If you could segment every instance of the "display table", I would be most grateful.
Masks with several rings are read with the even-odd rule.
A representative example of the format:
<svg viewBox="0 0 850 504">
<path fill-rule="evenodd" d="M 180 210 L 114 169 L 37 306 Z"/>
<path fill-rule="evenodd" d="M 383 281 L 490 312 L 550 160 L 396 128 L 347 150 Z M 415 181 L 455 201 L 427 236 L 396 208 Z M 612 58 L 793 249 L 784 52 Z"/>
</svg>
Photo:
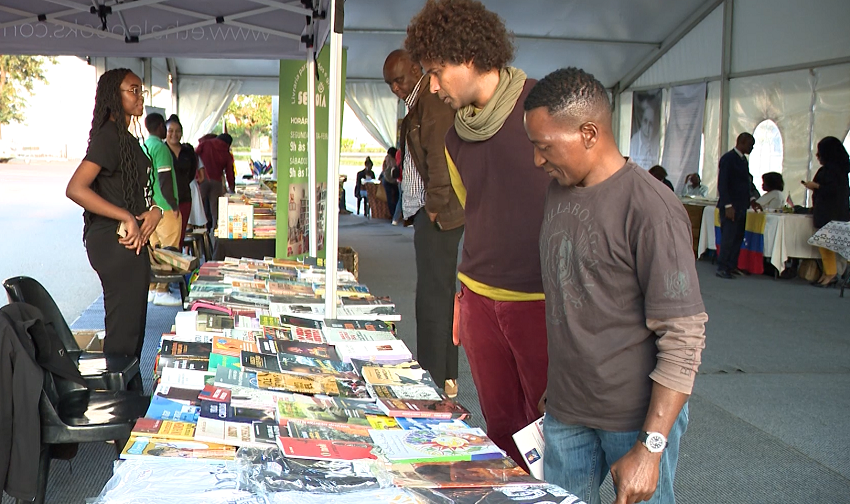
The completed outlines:
<svg viewBox="0 0 850 504">
<path fill-rule="evenodd" d="M 785 262 L 789 257 L 814 259 L 821 258 L 817 249 L 806 242 L 815 232 L 811 215 L 803 215 L 779 213 L 767 213 L 763 215 L 766 219 L 763 236 L 763 255 L 770 258 L 770 263 L 779 271 L 783 271 Z M 708 249 L 716 249 L 716 237 L 715 222 L 717 209 L 713 207 L 704 207 L 700 230 L 697 256 L 701 255 Z M 748 211 L 748 222 L 752 217 L 756 212 Z"/>
<path fill-rule="evenodd" d="M 276 239 L 232 239 L 216 238 L 215 241 L 212 260 L 216 261 L 220 261 L 227 257 L 259 259 L 266 257 L 274 257 L 276 252 Z"/>
<path fill-rule="evenodd" d="M 697 258 L 701 255 L 699 252 L 699 244 L 701 225 L 704 209 L 708 206 L 714 207 L 716 202 L 701 199 L 691 198 L 681 200 L 688 215 L 691 225 L 694 252 Z"/>
</svg>

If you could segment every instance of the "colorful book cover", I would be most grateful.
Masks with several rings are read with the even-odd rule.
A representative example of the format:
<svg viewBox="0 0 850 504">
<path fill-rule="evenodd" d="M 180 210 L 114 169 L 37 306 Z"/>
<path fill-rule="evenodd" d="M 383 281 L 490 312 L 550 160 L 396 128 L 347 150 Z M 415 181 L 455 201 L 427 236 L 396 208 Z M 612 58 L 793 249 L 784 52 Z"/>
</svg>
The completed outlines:
<svg viewBox="0 0 850 504">
<path fill-rule="evenodd" d="M 275 421 L 276 409 L 273 405 L 267 407 L 251 406 L 235 406 L 225 403 L 219 403 L 211 401 L 202 401 L 200 412 L 200 417 L 217 419 L 230 422 L 251 423 L 254 421 L 262 421 L 266 422 Z"/>
<path fill-rule="evenodd" d="M 258 349 L 255 342 L 225 337 L 214 337 L 211 346 L 211 352 L 223 355 L 237 357 L 241 357 L 241 351 L 245 351 L 257 353 Z"/>
<path fill-rule="evenodd" d="M 162 355 L 189 356 L 208 357 L 211 350 L 211 345 L 207 343 L 195 342 L 190 342 L 176 341 L 168 339 L 163 339 L 160 352 Z"/>
<path fill-rule="evenodd" d="M 377 430 L 400 429 L 400 425 L 395 418 L 382 415 L 367 415 L 367 419 L 371 428 Z"/>
<path fill-rule="evenodd" d="M 391 332 L 391 328 L 384 322 L 379 320 L 359 320 L 337 319 L 327 319 L 323 320 L 324 328 L 329 328 L 368 331 Z"/>
<path fill-rule="evenodd" d="M 375 445 L 380 447 L 382 456 L 392 463 L 445 462 L 496 459 L 505 458 L 504 453 L 479 429 L 444 431 L 418 430 L 413 431 L 397 430 L 371 430 L 370 434 Z"/>
<path fill-rule="evenodd" d="M 367 389 L 372 397 L 376 398 L 425 400 L 438 401 L 442 400 L 446 397 L 440 391 L 433 387 L 428 385 L 377 385 L 367 384 Z"/>
<path fill-rule="evenodd" d="M 254 422 L 252 425 L 254 442 L 258 444 L 270 445 L 275 446 L 277 438 L 281 435 L 280 425 L 276 422 Z"/>
<path fill-rule="evenodd" d="M 393 367 L 380 367 L 373 365 L 364 365 L 361 369 L 361 374 L 366 383 L 374 385 L 411 385 L 434 384 L 433 379 L 428 371 L 421 369 Z"/>
<path fill-rule="evenodd" d="M 279 341 L 275 347 L 278 354 L 302 355 L 319 359 L 324 359 L 334 361 L 341 361 L 339 356 L 334 347 L 326 344 L 318 344 L 299 341 Z"/>
<path fill-rule="evenodd" d="M 291 329 L 288 327 L 284 327 L 262 326 L 262 338 L 270 340 L 283 341 L 292 340 Z"/>
<path fill-rule="evenodd" d="M 166 368 L 172 368 L 189 370 L 206 371 L 209 369 L 209 356 L 204 357 L 185 355 L 174 355 L 160 354 L 157 359 L 156 373 Z"/>
<path fill-rule="evenodd" d="M 352 359 L 359 359 L 368 361 L 381 362 L 412 359 L 412 355 L 410 351 L 403 341 L 397 339 L 393 340 L 373 341 L 342 342 L 336 343 L 334 347 L 337 353 L 344 362 L 351 362 Z"/>
<path fill-rule="evenodd" d="M 231 398 L 231 390 L 228 388 L 211 385 L 206 385 L 197 395 L 197 400 L 208 401 L 225 403 L 229 403 Z"/>
<path fill-rule="evenodd" d="M 254 352 L 242 351 L 241 354 L 241 365 L 244 370 L 252 370 L 260 372 L 268 372 L 277 373 L 281 372 L 281 368 L 279 364 L 278 359 L 274 356 Z"/>
<path fill-rule="evenodd" d="M 454 418 L 463 420 L 471 416 L 468 410 L 458 403 L 450 399 L 446 398 L 441 401 L 426 401 L 394 399 L 378 399 L 377 404 L 384 414 L 394 417 L 435 418 L 451 419 Z"/>
<path fill-rule="evenodd" d="M 315 329 L 322 329 L 324 324 L 320 321 L 304 318 L 288 315 L 280 315 L 279 320 L 280 324 L 284 326 L 301 327 Z"/>
<path fill-rule="evenodd" d="M 174 401 L 189 405 L 197 405 L 199 401 L 198 398 L 198 390 L 194 389 L 174 387 L 159 383 L 154 392 L 154 396 L 162 397 Z"/>
<path fill-rule="evenodd" d="M 400 428 L 406 430 L 453 430 L 460 429 L 462 430 L 471 429 L 472 427 L 462 420 L 456 419 L 422 418 L 400 417 L 395 417 Z"/>
<path fill-rule="evenodd" d="M 298 420 L 289 420 L 287 423 L 287 428 L 290 437 L 297 438 L 327 440 L 338 440 L 371 444 L 372 440 L 369 434 L 370 427 L 366 426 L 349 424 L 325 423 L 311 423 Z"/>
<path fill-rule="evenodd" d="M 325 327 L 322 331 L 325 341 L 330 344 L 335 345 L 339 343 L 354 342 L 383 341 L 396 340 L 395 335 L 389 331 L 370 331 L 362 330 Z"/>
<path fill-rule="evenodd" d="M 359 376 L 351 364 L 346 364 L 340 361 L 333 361 L 325 359 L 321 359 L 300 355 L 283 354 L 278 354 L 278 362 L 282 371 L 304 374 L 321 374 L 330 375 L 342 378 L 357 379 Z"/>
<path fill-rule="evenodd" d="M 322 331 L 317 329 L 302 327 L 288 326 L 287 328 L 290 340 L 314 344 L 325 344 L 326 340 Z"/>
<path fill-rule="evenodd" d="M 340 395 L 340 390 L 334 377 L 328 376 L 310 376 L 285 373 L 260 372 L 256 375 L 259 388 L 264 389 L 278 390 L 302 394 L 307 394 L 312 395 L 317 394 Z"/>
<path fill-rule="evenodd" d="M 294 438 L 278 436 L 278 445 L 285 457 L 290 458 L 301 458 L 319 460 L 329 460 L 346 461 L 377 458 L 372 452 L 373 447 L 369 444 L 343 441 Z"/>
<path fill-rule="evenodd" d="M 402 464 L 393 464 L 388 470 L 394 485 L 406 488 L 462 488 L 491 487 L 503 485 L 527 485 L 533 487 L 539 487 L 547 484 L 529 475 L 508 458 L 475 461 L 441 462 Z"/>
<path fill-rule="evenodd" d="M 139 418 L 134 425 L 131 435 L 175 439 L 191 440 L 194 436 L 195 424 L 190 422 L 174 421 L 149 418 Z"/>
<path fill-rule="evenodd" d="M 153 396 L 149 407 L 145 416 L 148 418 L 164 420 L 184 421 L 185 422 L 196 423 L 200 411 L 200 407 L 191 405 L 186 405 L 182 403 L 157 396 Z"/>
<path fill-rule="evenodd" d="M 257 377 L 256 373 L 242 371 L 237 369 L 225 368 L 218 368 L 216 371 L 214 383 L 216 385 L 231 388 L 233 387 L 258 388 Z"/>
<path fill-rule="evenodd" d="M 235 459 L 236 449 L 231 446 L 195 441 L 173 440 L 155 438 L 131 436 L 120 456 L 121 459 L 129 460 L 133 459 L 176 458 L 198 462 L 210 462 L 219 463 L 223 461 L 231 461 Z"/>
<path fill-rule="evenodd" d="M 209 370 L 212 371 L 216 371 L 220 367 L 224 368 L 241 369 L 241 358 L 238 356 L 231 356 L 214 353 L 210 353 Z"/>
<path fill-rule="evenodd" d="M 514 442 L 525 461 L 531 475 L 540 480 L 544 479 L 543 459 L 545 448 L 545 442 L 543 434 L 543 417 L 541 417 L 519 431 L 512 435 Z"/>
<path fill-rule="evenodd" d="M 293 394 L 279 397 L 277 405 L 277 420 L 281 426 L 286 426 L 289 420 L 298 420 L 327 423 L 350 424 L 364 426 L 369 426 L 367 415 L 363 410 L 356 408 L 347 408 L 333 398 L 309 397 Z"/>
</svg>

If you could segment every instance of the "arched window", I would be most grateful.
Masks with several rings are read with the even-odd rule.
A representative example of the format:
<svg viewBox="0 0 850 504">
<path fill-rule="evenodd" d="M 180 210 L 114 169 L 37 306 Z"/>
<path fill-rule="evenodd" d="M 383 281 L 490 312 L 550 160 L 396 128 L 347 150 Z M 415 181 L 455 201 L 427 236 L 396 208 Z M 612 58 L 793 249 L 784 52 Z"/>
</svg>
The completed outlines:
<svg viewBox="0 0 850 504">
<path fill-rule="evenodd" d="M 850 132 L 848 132 L 843 142 L 845 149 L 846 150 L 850 153 Z"/>
<path fill-rule="evenodd" d="M 757 188 L 761 188 L 761 178 L 763 174 L 770 172 L 782 173 L 783 151 L 783 146 L 782 137 L 779 129 L 773 121 L 768 119 L 760 123 L 755 129 L 753 135 L 755 139 L 755 144 L 752 152 L 749 158 L 749 168 L 755 184 Z"/>
</svg>

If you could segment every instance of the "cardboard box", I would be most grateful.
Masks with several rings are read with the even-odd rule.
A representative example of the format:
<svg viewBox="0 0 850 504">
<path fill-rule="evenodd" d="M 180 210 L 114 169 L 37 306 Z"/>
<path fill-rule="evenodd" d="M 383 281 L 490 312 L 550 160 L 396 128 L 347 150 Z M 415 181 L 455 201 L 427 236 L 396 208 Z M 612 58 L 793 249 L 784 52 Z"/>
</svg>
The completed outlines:
<svg viewBox="0 0 850 504">
<path fill-rule="evenodd" d="M 92 352 L 103 352 L 103 339 L 105 335 L 105 331 L 101 330 L 72 330 L 74 338 L 80 348 L 85 351 Z"/>
</svg>

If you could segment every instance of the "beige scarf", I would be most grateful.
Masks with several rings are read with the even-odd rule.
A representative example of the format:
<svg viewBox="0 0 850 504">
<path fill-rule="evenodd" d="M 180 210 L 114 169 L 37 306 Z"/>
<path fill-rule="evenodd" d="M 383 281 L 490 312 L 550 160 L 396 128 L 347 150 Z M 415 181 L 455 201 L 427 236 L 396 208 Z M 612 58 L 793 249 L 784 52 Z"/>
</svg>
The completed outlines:
<svg viewBox="0 0 850 504">
<path fill-rule="evenodd" d="M 521 93 L 526 80 L 526 75 L 522 70 L 511 67 L 500 70 L 499 83 L 492 98 L 488 102 L 483 109 L 477 109 L 471 104 L 459 110 L 456 115 L 454 124 L 459 137 L 466 142 L 475 142 L 487 140 L 497 133 L 513 110 Z"/>
</svg>

